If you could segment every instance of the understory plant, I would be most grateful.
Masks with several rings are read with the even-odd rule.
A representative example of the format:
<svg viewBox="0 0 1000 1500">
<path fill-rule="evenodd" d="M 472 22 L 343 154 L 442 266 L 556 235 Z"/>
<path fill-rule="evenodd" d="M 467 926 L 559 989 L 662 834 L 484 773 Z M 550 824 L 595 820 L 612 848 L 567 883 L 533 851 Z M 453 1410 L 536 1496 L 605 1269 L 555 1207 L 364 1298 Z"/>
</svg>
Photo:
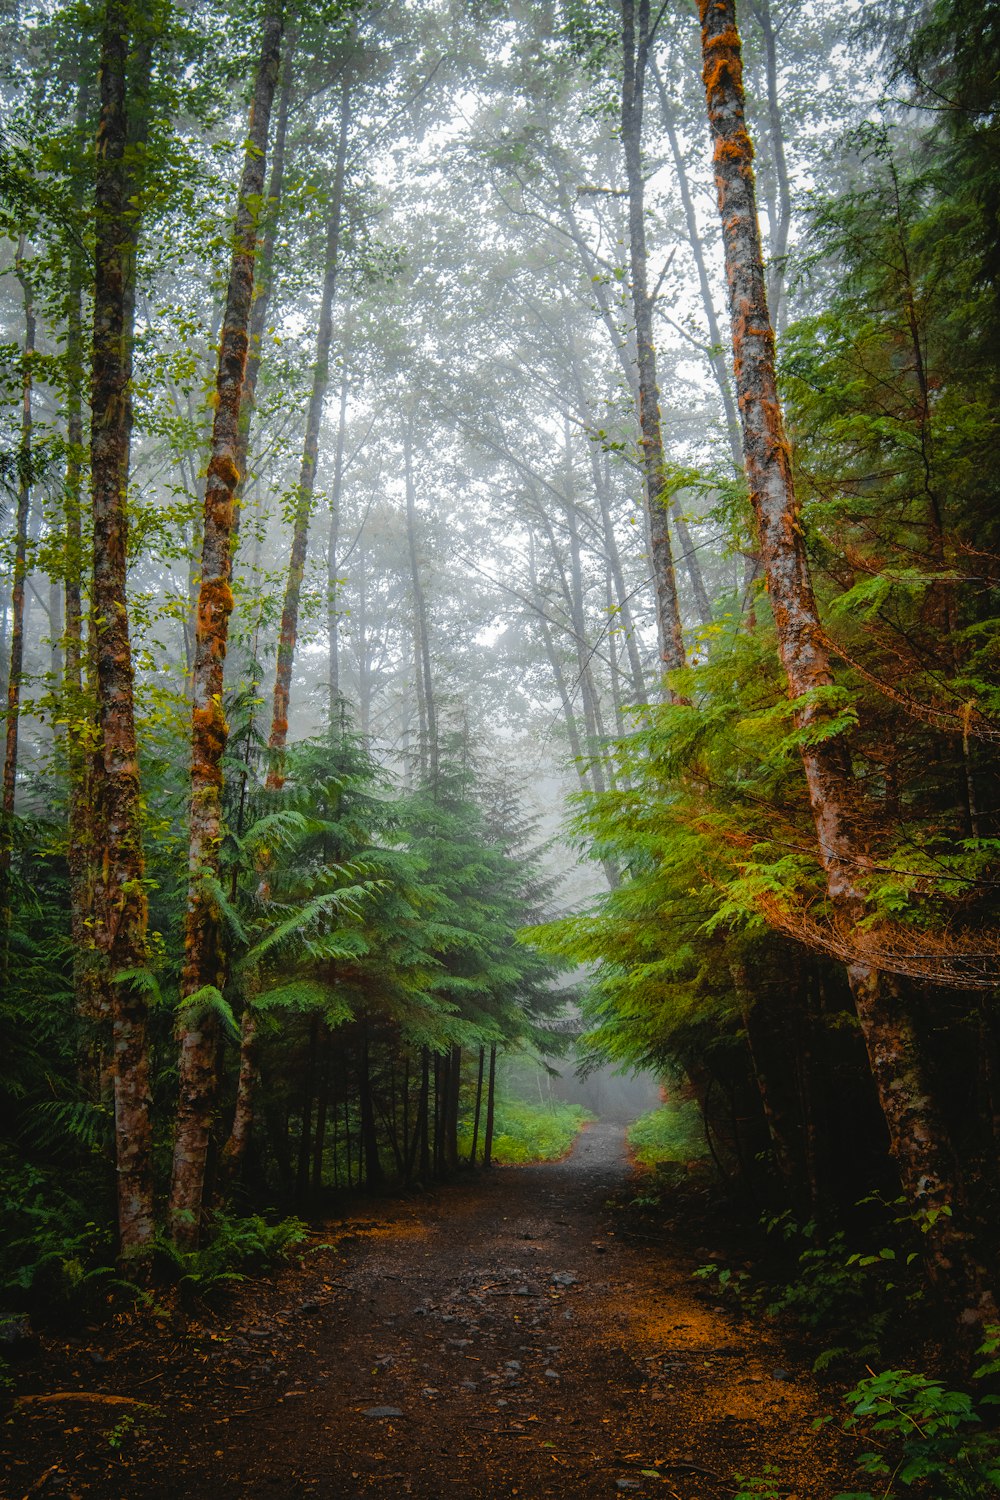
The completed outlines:
<svg viewBox="0 0 1000 1500">
<path fill-rule="evenodd" d="M 226 1286 L 243 1281 L 249 1271 L 265 1269 L 285 1259 L 308 1238 L 308 1228 L 301 1219 L 290 1217 L 271 1223 L 260 1214 L 239 1217 L 219 1212 L 213 1218 L 210 1232 L 203 1247 L 194 1251 L 182 1251 L 165 1238 L 160 1242 L 159 1248 L 182 1295 L 201 1298 L 216 1293 Z"/>
<path fill-rule="evenodd" d="M 852 1413 L 844 1422 L 845 1431 L 860 1429 L 875 1436 L 880 1448 L 863 1454 L 859 1464 L 864 1473 L 877 1479 L 879 1500 L 891 1500 L 899 1486 L 942 1500 L 988 1500 L 1000 1490 L 1000 1434 L 985 1428 L 980 1408 L 997 1402 L 996 1396 L 980 1396 L 978 1403 L 967 1392 L 948 1390 L 942 1382 L 901 1368 L 872 1372 L 844 1397 Z M 975 1373 L 980 1378 L 996 1374 L 1000 1368 L 1000 1327 L 991 1327 L 980 1350 L 988 1359 Z M 838 1495 L 835 1500 L 875 1500 L 871 1492 Z"/>
</svg>

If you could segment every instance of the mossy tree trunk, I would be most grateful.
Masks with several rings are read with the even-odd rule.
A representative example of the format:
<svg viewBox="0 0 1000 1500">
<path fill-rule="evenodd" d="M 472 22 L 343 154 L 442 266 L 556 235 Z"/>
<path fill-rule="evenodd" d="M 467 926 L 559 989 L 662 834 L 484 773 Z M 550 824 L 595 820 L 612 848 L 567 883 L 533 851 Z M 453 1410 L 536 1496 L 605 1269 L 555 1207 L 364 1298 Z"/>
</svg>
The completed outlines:
<svg viewBox="0 0 1000 1500">
<path fill-rule="evenodd" d="M 123 0 L 107 0 L 101 38 L 100 91 L 101 108 L 97 139 L 94 291 L 90 455 L 94 552 L 91 596 L 99 747 L 92 760 L 91 815 L 95 844 L 104 851 L 94 892 L 95 938 L 111 1000 L 119 1239 L 123 1259 L 142 1260 L 148 1253 L 154 1231 L 150 1073 L 145 990 L 132 976 L 147 964 L 147 909 L 127 592 L 127 500 L 131 419 L 130 386 L 135 260 L 140 208 L 126 150 L 135 137 L 135 121 L 129 121 L 126 97 L 130 50 L 140 54 L 148 74 L 134 81 L 140 106 L 147 89 L 150 45 L 132 32 L 130 11 Z"/>
<path fill-rule="evenodd" d="M 222 703 L 224 665 L 233 600 L 231 581 L 236 490 L 241 476 L 236 460 L 247 357 L 269 124 L 278 76 L 284 19 L 281 0 L 274 0 L 266 15 L 247 132 L 247 146 L 237 205 L 229 283 L 221 333 L 212 442 L 204 499 L 204 525 L 192 687 L 192 744 L 188 898 L 181 988 L 179 1090 L 169 1210 L 171 1234 L 179 1248 L 192 1249 L 198 1244 L 210 1131 L 217 1090 L 218 1014 L 212 1003 L 225 982 L 225 965 L 219 909 L 211 894 L 210 881 L 218 875 L 218 848 L 222 833 L 222 762 L 228 734 Z"/>
<path fill-rule="evenodd" d="M 745 123 L 741 49 L 733 0 L 700 0 L 704 81 L 714 152 L 715 178 L 721 219 L 732 326 L 735 381 L 742 427 L 745 463 L 781 660 L 800 729 L 823 731 L 822 693 L 834 680 L 817 609 L 775 377 L 774 337 L 767 304 L 750 140 Z M 927 1272 L 940 1297 L 967 1331 L 997 1318 L 994 1298 L 962 1218 L 956 1161 L 942 1121 L 934 1107 L 912 1015 L 913 1005 L 899 980 L 858 958 L 848 964 L 848 975 L 894 1157 L 910 1205 L 922 1218 Z M 846 932 L 852 932 L 868 913 L 862 878 L 867 853 L 858 822 L 859 794 L 844 733 L 816 733 L 800 749 L 818 847 L 832 910 Z"/>
<path fill-rule="evenodd" d="M 24 655 L 25 590 L 27 578 L 28 524 L 32 490 L 31 475 L 33 450 L 33 389 L 36 327 L 33 287 L 25 259 L 25 237 L 21 234 L 15 258 L 15 272 L 22 289 L 25 326 L 21 379 L 21 423 L 18 447 L 18 485 L 15 517 L 14 560 L 11 597 L 11 628 L 9 667 L 7 681 L 6 727 L 0 829 L 0 895 L 2 899 L 2 956 L 0 960 L 0 974 L 6 980 L 9 960 L 9 941 L 12 906 L 10 891 L 19 736 L 20 705 Z"/>
</svg>

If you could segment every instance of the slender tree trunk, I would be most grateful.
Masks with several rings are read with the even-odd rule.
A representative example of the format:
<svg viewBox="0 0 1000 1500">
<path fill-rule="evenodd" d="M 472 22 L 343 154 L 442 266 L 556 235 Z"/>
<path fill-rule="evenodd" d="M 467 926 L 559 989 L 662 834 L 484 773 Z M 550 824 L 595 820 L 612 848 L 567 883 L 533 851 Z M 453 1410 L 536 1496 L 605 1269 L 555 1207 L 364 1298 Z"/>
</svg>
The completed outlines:
<svg viewBox="0 0 1000 1500">
<path fill-rule="evenodd" d="M 250 437 L 258 378 L 263 356 L 263 343 L 267 331 L 274 272 L 274 257 L 282 209 L 288 128 L 294 70 L 293 66 L 296 41 L 294 32 L 286 36 L 280 67 L 281 82 L 267 193 L 266 210 L 255 267 L 252 310 L 250 315 L 246 364 L 239 414 L 234 460 L 239 476 L 236 489 L 233 522 L 234 550 L 239 528 L 247 478 Z"/>
<path fill-rule="evenodd" d="M 665 471 L 652 317 L 653 302 L 648 289 L 647 254 L 645 227 L 645 189 L 642 159 L 642 131 L 645 76 L 648 61 L 650 14 L 649 0 L 621 0 L 624 69 L 621 102 L 621 130 L 628 188 L 630 258 L 633 308 L 636 329 L 640 427 L 646 503 L 661 660 L 666 672 L 685 666 L 685 655 L 668 520 L 669 496 Z"/>
<path fill-rule="evenodd" d="M 495 1109 L 495 1091 L 497 1048 L 493 1043 L 490 1048 L 490 1056 L 487 1093 L 487 1106 L 483 1156 L 483 1168 L 489 1168 L 492 1164 L 492 1153 L 494 1133 Z"/>
<path fill-rule="evenodd" d="M 408 1050 L 405 1055 L 403 1080 L 401 1094 L 402 1116 L 402 1155 L 403 1163 L 401 1174 L 404 1181 L 408 1180 L 412 1167 L 410 1155 L 410 1055 Z"/>
<path fill-rule="evenodd" d="M 340 390 L 338 424 L 335 452 L 333 481 L 330 496 L 330 518 L 327 553 L 327 610 L 329 653 L 329 722 L 332 735 L 340 715 L 340 667 L 339 656 L 338 561 L 346 436 L 346 421 L 349 390 L 347 367 L 347 340 L 349 317 L 345 319 L 344 356 Z M 364 638 L 362 631 L 362 651 Z"/>
<path fill-rule="evenodd" d="M 621 632 L 624 637 L 630 666 L 632 702 L 644 702 L 645 679 L 638 647 L 630 600 L 625 582 L 620 553 L 615 534 L 607 472 L 595 442 L 587 443 L 593 486 L 600 510 L 604 547 L 614 592 Z M 583 375 L 574 359 L 573 366 L 574 379 L 581 411 L 587 410 Z"/>
<path fill-rule="evenodd" d="M 457 1130 L 460 1100 L 462 1053 L 462 1048 L 454 1044 L 451 1049 L 449 1061 L 448 1091 L 446 1101 L 446 1131 L 445 1150 L 446 1164 L 449 1171 L 455 1171 L 458 1166 L 458 1151 Z"/>
<path fill-rule="evenodd" d="M 310 1023 L 306 1066 L 303 1073 L 300 1116 L 301 1124 L 296 1179 L 296 1196 L 299 1203 L 303 1203 L 308 1195 L 312 1142 L 312 1110 L 314 1094 L 318 1046 L 318 1017 L 312 1016 Z"/>
<path fill-rule="evenodd" d="M 204 882 L 218 873 L 218 849 L 222 831 L 222 761 L 229 733 L 222 707 L 223 670 L 233 598 L 230 586 L 235 493 L 240 477 L 236 456 L 258 237 L 258 216 L 263 197 L 268 128 L 277 78 L 283 27 L 281 0 L 266 15 L 248 130 L 247 147 L 236 214 L 233 252 L 220 347 L 211 455 L 205 491 L 204 527 L 195 660 L 192 676 L 192 748 L 188 902 L 181 990 L 179 1092 L 169 1213 L 173 1239 L 180 1248 L 194 1248 L 198 1242 L 210 1128 L 217 1090 L 216 1055 L 218 1020 L 210 998 L 225 982 L 219 910 Z"/>
<path fill-rule="evenodd" d="M 266 784 L 269 790 L 279 790 L 284 780 L 283 763 L 288 731 L 288 712 L 294 656 L 296 647 L 301 587 L 304 571 L 318 457 L 319 439 L 329 379 L 329 365 L 333 331 L 332 310 L 338 272 L 344 179 L 349 130 L 350 88 L 346 74 L 342 81 L 340 133 L 326 243 L 325 269 L 317 339 L 317 354 L 296 498 L 293 535 L 279 637 L 269 748 L 270 762 Z"/>
<path fill-rule="evenodd" d="M 15 266 L 22 290 L 25 324 L 21 387 L 21 426 L 18 450 L 18 490 L 15 520 L 15 547 L 11 609 L 10 665 L 7 680 L 6 732 L 3 774 L 2 813 L 0 820 L 0 890 L 2 894 L 2 962 L 0 976 L 6 979 L 9 959 L 9 934 L 12 917 L 12 905 L 10 889 L 19 733 L 20 699 L 23 674 L 25 599 L 27 572 L 28 523 L 32 486 L 31 482 L 33 413 L 32 408 L 36 326 L 32 283 L 24 261 L 25 237 L 22 233 L 17 248 Z"/>
<path fill-rule="evenodd" d="M 475 1098 L 472 1138 L 469 1160 L 470 1167 L 475 1165 L 478 1143 L 484 1076 L 485 1048 L 482 1044 L 479 1048 L 477 1080 Z"/>
<path fill-rule="evenodd" d="M 346 1185 L 349 1191 L 352 1184 L 352 1157 L 350 1119 L 350 1108 L 347 1084 L 347 1071 L 345 1062 L 345 1084 L 343 1100 L 345 1147 L 345 1166 Z"/>
<path fill-rule="evenodd" d="M 788 1193 L 794 1193 L 797 1183 L 797 1158 L 792 1146 L 793 1128 L 779 1099 L 775 1083 L 780 1071 L 775 1065 L 773 1040 L 763 999 L 750 993 L 746 974 L 741 965 L 733 965 L 731 970 L 742 1017 L 750 1063 L 777 1170 Z"/>
<path fill-rule="evenodd" d="M 709 275 L 704 242 L 698 223 L 686 167 L 675 128 L 673 107 L 655 60 L 650 65 L 660 105 L 661 118 L 669 142 L 683 210 L 687 237 L 694 261 L 709 338 L 708 359 L 719 393 L 726 419 L 726 432 L 734 464 L 741 469 L 743 462 L 742 443 L 738 412 L 733 398 L 732 385 L 723 350 L 724 344 Z"/>
<path fill-rule="evenodd" d="M 435 1051 L 433 1059 L 433 1137 L 431 1148 L 432 1169 L 435 1177 L 440 1177 L 442 1165 L 442 1132 L 441 1128 L 442 1112 L 442 1060 L 440 1054 Z"/>
<path fill-rule="evenodd" d="M 326 1129 L 329 1104 L 331 1036 L 328 1026 L 324 1021 L 321 1025 L 321 1040 L 316 1094 L 317 1106 L 314 1132 L 312 1172 L 312 1193 L 317 1196 L 322 1192 Z"/>
<path fill-rule="evenodd" d="M 359 1084 L 362 1148 L 364 1153 L 366 1185 L 370 1187 L 380 1186 L 384 1179 L 378 1148 L 375 1115 L 372 1096 L 370 1070 L 370 1049 L 367 1028 L 365 1024 L 362 1046 Z"/>
<path fill-rule="evenodd" d="M 736 387 L 743 430 L 745 462 L 780 653 L 791 697 L 804 704 L 795 712 L 798 727 L 823 729 L 823 711 L 814 691 L 834 682 L 812 586 L 775 378 L 773 332 L 768 314 L 752 164 L 752 147 L 745 125 L 740 39 L 735 23 L 734 0 L 700 0 L 705 85 L 730 298 Z M 962 1222 L 954 1156 L 929 1091 L 909 1003 L 896 980 L 860 959 L 848 963 L 848 976 L 897 1167 L 910 1204 L 923 1216 L 925 1259 L 930 1278 L 967 1333 L 998 1317 L 993 1294 Z M 815 735 L 802 746 L 801 754 L 830 903 L 845 931 L 852 932 L 867 913 L 861 876 L 867 851 L 853 814 L 858 797 L 844 735 Z"/>
<path fill-rule="evenodd" d="M 413 596 L 418 703 L 422 700 L 426 727 L 426 762 L 432 788 L 436 788 L 438 768 L 438 744 L 437 721 L 431 663 L 428 617 L 417 548 L 416 495 L 412 457 L 413 417 L 412 411 L 407 418 L 403 436 L 407 529 Z"/>
<path fill-rule="evenodd" d="M 431 1177 L 431 1161 L 429 1131 L 430 1087 L 430 1057 L 429 1050 L 425 1045 L 421 1050 L 421 1077 L 418 1126 L 420 1166 L 420 1175 L 423 1183 L 427 1184 Z"/>
<path fill-rule="evenodd" d="M 92 692 L 84 690 L 83 593 L 83 465 L 85 461 L 83 395 L 85 378 L 82 309 L 84 270 L 82 251 L 73 244 L 69 252 L 66 330 L 66 430 L 67 456 L 64 493 L 63 575 L 64 581 L 64 644 L 62 712 L 66 722 L 68 801 L 67 857 L 75 1007 L 79 1030 L 78 1049 L 80 1084 L 87 1098 L 100 1098 L 105 1045 L 102 1033 L 108 1017 L 109 996 L 97 968 L 94 937 L 94 869 L 96 843 L 91 815 L 90 767 L 94 750 L 95 724 Z M 81 83 L 76 104 L 76 135 L 81 145 L 86 127 L 88 91 Z M 85 204 L 82 177 L 79 173 L 73 189 L 74 206 L 81 215 Z"/>
<path fill-rule="evenodd" d="M 774 201 L 769 210 L 770 226 L 770 262 L 767 275 L 767 293 L 774 329 L 779 337 L 783 334 L 786 318 L 786 260 L 792 213 L 790 181 L 784 147 L 784 132 L 778 86 L 776 34 L 770 8 L 770 0 L 753 0 L 750 8 L 758 22 L 763 37 L 768 126 L 769 165 L 774 181 Z"/>
<path fill-rule="evenodd" d="M 256 1110 L 256 1098 L 260 1083 L 257 1032 L 257 1014 L 252 1004 L 247 1003 L 241 1016 L 239 1062 L 235 1105 L 231 1132 L 220 1155 L 219 1175 L 221 1188 L 237 1185 L 242 1173 L 252 1134 Z"/>
<path fill-rule="evenodd" d="M 675 495 L 670 502 L 670 514 L 673 521 L 682 557 L 690 582 L 699 621 L 704 626 L 711 624 L 713 617 L 711 602 L 708 595 L 695 544 L 679 500 Z"/>
<path fill-rule="evenodd" d="M 100 749 L 94 760 L 95 780 L 92 790 L 103 857 L 95 900 L 98 946 L 111 995 L 115 1119 L 120 1247 L 123 1258 L 141 1260 L 147 1256 L 154 1230 L 150 1077 L 145 993 L 139 982 L 123 976 L 146 967 L 147 912 L 126 579 L 127 560 L 126 515 L 131 417 L 129 390 L 134 299 L 134 264 L 140 212 L 125 154 L 130 134 L 126 102 L 126 76 L 130 42 L 127 8 L 122 0 L 107 0 L 102 33 L 100 79 L 101 111 L 97 137 L 95 266 L 90 448 L 94 559 L 92 591 Z"/>
</svg>

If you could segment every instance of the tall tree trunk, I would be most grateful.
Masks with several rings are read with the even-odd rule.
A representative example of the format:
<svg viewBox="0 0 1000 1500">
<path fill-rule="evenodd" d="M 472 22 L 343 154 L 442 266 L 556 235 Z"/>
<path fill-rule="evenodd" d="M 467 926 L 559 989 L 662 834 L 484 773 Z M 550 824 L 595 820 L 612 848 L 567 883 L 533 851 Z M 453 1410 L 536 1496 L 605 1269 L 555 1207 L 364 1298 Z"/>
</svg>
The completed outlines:
<svg viewBox="0 0 1000 1500">
<path fill-rule="evenodd" d="M 314 1015 L 310 1021 L 306 1066 L 303 1071 L 300 1114 L 301 1122 L 296 1177 L 296 1197 L 299 1204 L 303 1203 L 308 1196 L 310 1167 L 312 1150 L 312 1109 L 315 1085 L 319 1032 L 319 1018 Z"/>
<path fill-rule="evenodd" d="M 621 130 L 628 188 L 630 261 L 633 308 L 636 329 L 641 441 L 647 515 L 661 659 L 666 672 L 685 666 L 685 655 L 668 520 L 669 494 L 666 482 L 652 318 L 653 301 L 648 289 L 647 253 L 645 227 L 645 187 L 642 160 L 642 129 L 645 80 L 650 41 L 650 0 L 621 0 L 623 48 L 623 77 L 621 101 Z"/>
<path fill-rule="evenodd" d="M 33 413 L 32 408 L 36 327 L 32 282 L 25 264 L 25 237 L 22 233 L 19 239 L 15 262 L 16 274 L 22 289 L 25 324 L 21 387 L 21 425 L 18 449 L 18 489 L 15 519 L 15 549 L 12 585 L 10 655 L 7 689 L 5 749 L 3 771 L 2 812 L 0 816 L 0 895 L 2 899 L 2 919 L 0 976 L 6 980 L 9 960 L 9 935 L 12 918 L 11 875 L 15 798 L 19 737 L 20 698 L 23 674 L 25 597 L 27 573 L 28 523 L 32 486 L 31 482 Z"/>
<path fill-rule="evenodd" d="M 496 1044 L 492 1044 L 490 1048 L 490 1056 L 487 1091 L 487 1106 L 483 1156 L 483 1166 L 488 1169 L 492 1164 L 492 1153 L 494 1133 L 495 1111 L 495 1092 L 497 1049 Z"/>
<path fill-rule="evenodd" d="M 773 181 L 773 195 L 769 201 L 770 253 L 767 277 L 767 293 L 774 329 L 780 338 L 786 323 L 786 259 L 792 214 L 791 191 L 784 146 L 784 133 L 778 84 L 776 35 L 769 0 L 751 0 L 750 10 L 757 20 L 763 38 L 768 128 L 768 162 Z"/>
<path fill-rule="evenodd" d="M 457 1132 L 460 1098 L 461 1080 L 462 1048 L 457 1044 L 452 1046 L 449 1059 L 448 1087 L 446 1101 L 445 1158 L 447 1169 L 452 1172 L 458 1168 L 458 1151 Z"/>
<path fill-rule="evenodd" d="M 426 764 L 432 788 L 437 787 L 438 759 L 438 740 L 436 708 L 432 675 L 428 616 L 417 547 L 416 490 L 413 471 L 413 415 L 411 410 L 407 417 L 403 435 L 407 530 L 413 597 L 418 704 L 422 701 L 426 728 Z"/>
<path fill-rule="evenodd" d="M 631 698 L 634 703 L 643 703 L 645 694 L 645 678 L 638 647 L 629 594 L 625 584 L 624 573 L 614 528 L 608 474 L 597 444 L 591 440 L 587 445 L 593 485 L 600 512 L 604 549 L 614 590 L 616 606 L 629 660 L 631 681 Z M 584 375 L 575 358 L 572 367 L 581 414 L 586 411 Z"/>
<path fill-rule="evenodd" d="M 257 1093 L 260 1085 L 257 1030 L 258 1019 L 254 1005 L 247 1003 L 241 1016 L 239 1062 L 235 1104 L 231 1132 L 220 1154 L 219 1163 L 220 1187 L 223 1191 L 238 1184 L 245 1163 L 255 1121 Z"/>
<path fill-rule="evenodd" d="M 222 708 L 223 670 L 233 598 L 230 585 L 235 494 L 240 475 L 236 460 L 243 382 L 245 373 L 269 121 L 277 80 L 283 25 L 282 0 L 277 0 L 266 16 L 247 133 L 247 147 L 238 200 L 228 292 L 220 345 L 211 454 L 205 490 L 204 531 L 192 689 L 192 746 L 188 900 L 181 990 L 179 1092 L 169 1212 L 173 1239 L 180 1248 L 193 1249 L 198 1243 L 209 1135 L 217 1088 L 216 1063 L 218 1020 L 210 998 L 224 983 L 220 914 L 204 881 L 218 875 L 218 851 L 222 830 L 222 761 L 229 731 Z"/>
<path fill-rule="evenodd" d="M 822 730 L 824 711 L 814 692 L 834 681 L 816 606 L 775 379 L 774 339 L 767 306 L 750 142 L 745 125 L 741 51 L 733 0 L 700 0 L 704 81 L 714 149 L 715 176 L 722 228 L 733 335 L 734 366 L 748 480 L 781 658 L 792 699 L 804 703 L 795 713 L 798 727 Z M 912 1206 L 923 1218 L 926 1269 L 941 1297 L 968 1332 L 997 1317 L 994 1298 L 963 1223 L 953 1152 L 931 1098 L 909 1004 L 897 981 L 859 958 L 848 964 L 848 976 L 899 1175 Z M 861 878 L 866 851 L 854 814 L 858 793 L 844 736 L 818 734 L 802 746 L 801 753 L 818 846 L 833 911 L 847 932 L 854 931 L 868 910 Z"/>
<path fill-rule="evenodd" d="M 129 390 L 134 301 L 135 252 L 140 216 L 125 150 L 134 133 L 127 118 L 126 75 L 130 44 L 127 6 L 120 0 L 107 0 L 102 33 L 100 79 L 101 112 L 97 138 L 95 266 L 90 448 L 94 559 L 91 599 L 95 635 L 96 687 L 100 748 L 94 759 L 95 781 L 92 789 L 104 854 L 95 899 L 98 947 L 111 993 L 115 1119 L 120 1247 L 123 1258 L 145 1258 L 154 1232 L 150 1079 L 145 990 L 121 974 L 145 968 L 147 960 L 147 916 L 127 592 L 127 497 L 131 417 Z M 149 43 L 141 38 L 139 51 L 149 58 Z M 136 91 L 141 104 L 145 90 L 140 79 Z"/>
<path fill-rule="evenodd" d="M 296 499 L 292 542 L 280 629 L 269 741 L 270 761 L 266 784 L 269 790 L 278 790 L 284 783 L 283 764 L 288 728 L 288 710 L 297 633 L 301 585 L 303 579 L 319 449 L 319 437 L 329 379 L 329 365 L 333 329 L 332 314 L 339 264 L 343 191 L 349 127 L 350 87 L 346 73 L 342 81 L 339 142 L 326 242 L 324 279 L 318 329 L 316 359 Z"/>
<path fill-rule="evenodd" d="M 334 461 L 334 471 L 330 497 L 330 519 L 327 552 L 327 609 L 329 656 L 329 723 L 332 736 L 340 716 L 340 666 L 339 657 L 338 562 L 346 434 L 346 421 L 349 390 L 347 367 L 347 328 L 349 320 L 345 317 L 344 354 L 339 401 L 338 425 Z"/>
<path fill-rule="evenodd" d="M 431 1165 L 429 1121 L 430 1097 L 430 1057 L 429 1050 L 425 1045 L 421 1050 L 421 1077 L 417 1133 L 419 1137 L 419 1155 L 421 1180 L 426 1185 L 431 1179 Z"/>
<path fill-rule="evenodd" d="M 469 1159 L 470 1167 L 475 1165 L 478 1143 L 484 1077 L 485 1047 L 481 1044 L 478 1055 L 478 1067 L 475 1097 L 472 1138 Z"/>
<path fill-rule="evenodd" d="M 367 1024 L 364 1022 L 359 1081 L 360 1123 L 365 1166 L 366 1186 L 379 1187 L 385 1179 L 379 1155 L 374 1106 L 372 1096 L 370 1066 L 370 1047 Z"/>
<path fill-rule="evenodd" d="M 331 1036 L 329 1026 L 324 1022 L 320 1024 L 320 1049 L 316 1092 L 317 1106 L 314 1133 L 312 1171 L 312 1193 L 318 1197 L 323 1188 L 323 1170 L 327 1119 L 329 1106 L 330 1082 Z"/>
<path fill-rule="evenodd" d="M 723 351 L 723 338 L 714 300 L 705 252 L 705 246 L 698 222 L 686 166 L 675 127 L 673 107 L 655 60 L 651 59 L 650 66 L 660 106 L 661 119 L 668 138 L 683 210 L 687 238 L 694 261 L 709 339 L 707 355 L 725 413 L 727 439 L 734 464 L 741 469 L 743 462 L 742 443 L 738 412 L 733 396 L 731 380 Z"/>
<path fill-rule="evenodd" d="M 241 398 L 234 460 L 239 476 L 236 489 L 233 522 L 234 547 L 239 528 L 247 477 L 250 436 L 258 379 L 263 356 L 263 342 L 267 331 L 274 272 L 274 257 L 282 208 L 288 127 L 290 111 L 296 38 L 293 32 L 286 37 L 280 65 L 281 84 L 273 145 L 265 215 L 255 267 L 252 310 L 250 316 L 246 365 Z"/>
<path fill-rule="evenodd" d="M 103 1032 L 108 1016 L 108 995 L 97 968 L 94 937 L 94 865 L 97 847 L 90 813 L 91 801 L 90 771 L 95 729 L 92 693 L 84 688 L 83 587 L 83 466 L 85 461 L 83 399 L 85 377 L 82 306 L 85 270 L 82 250 L 73 244 L 69 252 L 66 328 L 66 433 L 67 455 L 64 491 L 63 575 L 64 581 L 64 644 L 62 712 L 66 722 L 66 752 L 68 783 L 67 857 L 75 1007 L 79 1031 L 78 1046 L 80 1084 L 86 1096 L 96 1100 L 101 1095 Z M 88 88 L 81 82 L 76 103 L 76 139 L 83 144 L 88 108 Z M 85 200 L 82 173 L 77 173 L 73 187 L 74 208 L 82 215 Z"/>
</svg>

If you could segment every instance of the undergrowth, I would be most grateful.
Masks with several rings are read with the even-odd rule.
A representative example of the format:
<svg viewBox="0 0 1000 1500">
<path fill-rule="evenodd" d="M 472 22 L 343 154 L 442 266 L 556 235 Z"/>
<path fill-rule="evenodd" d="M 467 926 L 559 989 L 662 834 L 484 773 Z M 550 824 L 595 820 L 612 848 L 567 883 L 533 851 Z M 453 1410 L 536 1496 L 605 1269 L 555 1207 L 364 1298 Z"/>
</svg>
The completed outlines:
<svg viewBox="0 0 1000 1500">
<path fill-rule="evenodd" d="M 502 1165 L 518 1165 L 558 1159 L 569 1150 L 579 1132 L 594 1116 L 581 1106 L 554 1100 L 544 1104 L 537 1104 L 509 1097 L 500 1097 L 496 1100 L 492 1154 L 493 1160 Z M 468 1118 L 460 1122 L 458 1134 L 460 1155 L 467 1157 L 471 1149 L 472 1135 L 472 1119 Z M 485 1121 L 481 1117 L 478 1150 L 482 1149 Z"/>
<path fill-rule="evenodd" d="M 230 1285 L 244 1280 L 249 1272 L 267 1269 L 285 1258 L 308 1238 L 308 1230 L 304 1222 L 296 1218 L 286 1218 L 270 1224 L 261 1214 L 242 1217 L 219 1213 L 213 1217 L 206 1244 L 196 1251 L 179 1251 L 169 1240 L 159 1239 L 157 1247 L 161 1263 L 168 1268 L 170 1280 L 176 1284 L 182 1296 L 204 1298 Z"/>
<path fill-rule="evenodd" d="M 705 1158 L 706 1150 L 702 1122 L 698 1107 L 691 1101 L 670 1102 L 639 1117 L 628 1129 L 628 1140 L 636 1161 L 643 1167 L 655 1168 L 664 1163 L 684 1163 Z"/>
<path fill-rule="evenodd" d="M 998 1402 L 998 1397 L 947 1389 L 941 1381 L 904 1369 L 872 1371 L 843 1397 L 850 1413 L 841 1423 L 845 1431 L 867 1437 L 874 1447 L 861 1455 L 858 1466 L 863 1475 L 876 1481 L 875 1490 L 841 1492 L 833 1500 L 898 1500 L 904 1490 L 931 1500 L 992 1500 L 1000 1491 L 1000 1433 L 985 1426 L 982 1409 Z M 784 1493 L 778 1468 L 767 1465 L 763 1477 L 735 1476 L 738 1487 L 734 1500 L 775 1500 Z M 1000 1327 L 991 1327 L 978 1352 L 987 1358 L 974 1372 L 973 1380 L 994 1379 L 1000 1372 Z M 814 1423 L 814 1430 L 837 1420 L 830 1415 Z"/>
</svg>

